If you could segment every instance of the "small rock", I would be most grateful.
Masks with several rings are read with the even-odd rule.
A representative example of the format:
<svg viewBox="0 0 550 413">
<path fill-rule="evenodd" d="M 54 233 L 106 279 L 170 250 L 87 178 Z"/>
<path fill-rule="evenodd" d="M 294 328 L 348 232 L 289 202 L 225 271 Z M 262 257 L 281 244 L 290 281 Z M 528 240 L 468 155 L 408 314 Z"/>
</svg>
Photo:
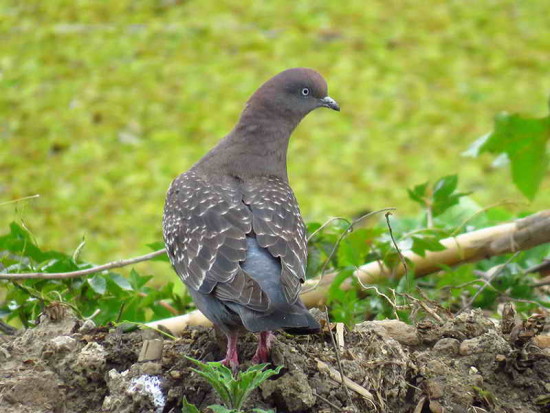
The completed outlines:
<svg viewBox="0 0 550 413">
<path fill-rule="evenodd" d="M 164 343 L 162 339 L 148 339 L 144 340 L 138 359 L 139 362 L 146 361 L 151 361 L 160 360 L 162 356 L 163 347 L 163 343 Z"/>
<path fill-rule="evenodd" d="M 175 370 L 173 370 L 169 372 L 169 374 L 172 378 L 177 379 L 181 378 L 182 376 L 182 375 L 181 371 Z"/>
<path fill-rule="evenodd" d="M 429 406 L 430 410 L 430 412 L 435 413 L 444 413 L 445 411 L 442 405 L 438 401 L 434 400 L 430 400 Z"/>
<path fill-rule="evenodd" d="M 77 356 L 76 362 L 72 367 L 75 372 L 83 373 L 82 375 L 93 380 L 101 380 L 103 376 L 106 365 L 107 352 L 102 346 L 94 342 L 91 342 L 86 345 Z"/>
<path fill-rule="evenodd" d="M 469 339 L 471 340 L 465 340 L 460 344 L 459 351 L 460 355 L 464 356 L 472 354 L 477 351 L 476 350 L 478 345 L 477 340 L 473 339 Z"/>
<path fill-rule="evenodd" d="M 541 349 L 550 348 L 550 336 L 544 335 L 540 335 L 538 336 L 534 336 L 532 340 L 535 345 Z"/>
<path fill-rule="evenodd" d="M 74 348 L 76 344 L 76 340 L 69 336 L 58 336 L 50 340 L 50 345 L 52 349 L 53 350 L 57 352 L 66 351 L 70 351 Z"/>
<path fill-rule="evenodd" d="M 147 375 L 151 376 L 160 375 L 162 372 L 162 367 L 160 363 L 152 362 L 146 362 L 139 365 L 139 369 L 143 375 Z"/>
<path fill-rule="evenodd" d="M 442 384 L 436 380 L 428 380 L 426 383 L 426 391 L 430 399 L 430 400 L 434 399 L 438 399 L 444 396 L 444 390 Z"/>
<path fill-rule="evenodd" d="M 386 331 L 388 335 L 400 343 L 406 345 L 414 346 L 419 344 L 419 340 L 416 328 L 401 321 L 397 320 L 382 320 L 373 322 L 383 327 Z"/>
<path fill-rule="evenodd" d="M 472 375 L 472 379 L 475 385 L 479 387 L 480 387 L 483 385 L 484 379 L 483 381 L 483 376 L 479 374 L 474 374 L 476 375 Z"/>
<path fill-rule="evenodd" d="M 508 354 L 511 350 L 510 345 L 498 333 L 493 330 L 474 338 L 465 340 L 460 344 L 459 351 L 460 355 L 468 355 L 482 353 L 491 353 Z"/>
<path fill-rule="evenodd" d="M 102 407 L 102 411 L 111 412 L 119 412 L 123 410 L 124 403 L 128 404 L 125 398 L 125 390 L 127 387 L 127 383 L 129 371 L 127 370 L 120 373 L 115 370 L 117 369 L 111 369 L 107 374 L 106 381 L 109 393 L 104 399 Z"/>
<path fill-rule="evenodd" d="M 434 351 L 441 354 L 452 355 L 450 356 L 456 355 L 459 351 L 460 346 L 460 342 L 456 339 L 452 338 L 443 338 L 436 342 L 433 348 Z"/>
</svg>

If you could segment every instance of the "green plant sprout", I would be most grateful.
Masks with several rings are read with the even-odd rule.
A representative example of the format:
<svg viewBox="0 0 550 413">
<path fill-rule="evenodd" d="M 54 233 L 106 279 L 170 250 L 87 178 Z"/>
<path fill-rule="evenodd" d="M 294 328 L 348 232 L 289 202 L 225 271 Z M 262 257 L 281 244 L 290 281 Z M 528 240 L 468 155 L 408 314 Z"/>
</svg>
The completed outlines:
<svg viewBox="0 0 550 413">
<path fill-rule="evenodd" d="M 199 367 L 197 369 L 193 368 L 192 370 L 207 380 L 223 401 L 224 405 L 212 405 L 207 407 L 216 413 L 237 413 L 242 412 L 242 406 L 252 391 L 270 377 L 278 374 L 283 366 L 278 366 L 273 369 L 266 369 L 267 363 L 255 365 L 250 367 L 245 371 L 240 371 L 235 377 L 230 369 L 219 362 L 210 362 L 204 363 L 190 357 L 185 357 Z M 196 413 L 200 411 L 197 408 L 184 399 L 182 413 Z M 253 412 L 260 413 L 266 411 L 259 409 L 252 409 Z"/>
</svg>

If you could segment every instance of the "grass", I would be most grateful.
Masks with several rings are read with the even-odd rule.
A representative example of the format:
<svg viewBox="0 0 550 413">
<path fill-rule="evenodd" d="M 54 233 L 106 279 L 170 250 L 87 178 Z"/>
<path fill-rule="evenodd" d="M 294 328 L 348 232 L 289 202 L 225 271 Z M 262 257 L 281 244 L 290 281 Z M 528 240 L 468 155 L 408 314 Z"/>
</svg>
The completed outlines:
<svg viewBox="0 0 550 413">
<path fill-rule="evenodd" d="M 342 113 L 319 111 L 309 116 L 296 131 L 289 152 L 289 173 L 306 219 L 318 219 L 393 206 L 403 215 L 416 211 L 405 190 L 417 183 L 458 172 L 463 191 L 475 191 L 474 199 L 485 205 L 509 199 L 525 202 L 511 183 L 507 168 L 492 168 L 489 157 L 479 160 L 459 156 L 474 139 L 490 130 L 494 114 L 502 110 L 537 115 L 546 114 L 549 89 L 548 65 L 550 4 L 547 0 L 515 1 L 349 1 L 345 3 L 324 1 L 238 2 L 158 0 L 142 1 L 2 1 L 0 11 L 0 203 L 38 193 L 40 198 L 0 207 L 0 226 L 7 228 L 9 221 L 23 219 L 42 245 L 68 251 L 76 247 L 84 235 L 89 240 L 84 253 L 89 261 L 102 261 L 146 252 L 144 244 L 161 239 L 160 221 L 164 195 L 171 179 L 186 169 L 231 129 L 247 97 L 268 77 L 288 67 L 305 66 L 316 68 L 327 77 L 331 95 L 341 103 Z M 530 209 L 539 209 L 550 203 L 548 179 Z"/>
</svg>

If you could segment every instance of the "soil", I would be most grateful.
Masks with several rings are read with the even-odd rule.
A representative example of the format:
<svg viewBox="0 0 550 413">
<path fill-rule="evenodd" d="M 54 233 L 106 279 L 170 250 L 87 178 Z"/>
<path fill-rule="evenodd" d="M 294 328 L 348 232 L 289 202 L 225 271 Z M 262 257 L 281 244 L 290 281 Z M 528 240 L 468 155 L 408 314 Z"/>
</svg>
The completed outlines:
<svg viewBox="0 0 550 413">
<path fill-rule="evenodd" d="M 362 322 L 351 331 L 328 323 L 320 312 L 315 313 L 324 325 L 323 334 L 293 337 L 279 332 L 273 344 L 272 362 L 285 368 L 252 392 L 245 407 L 286 412 L 550 412 L 550 350 L 542 316 L 499 324 L 479 311 L 468 311 L 456 316 L 441 313 L 411 326 L 396 320 Z M 122 328 L 95 327 L 91 322 L 78 320 L 68 311 L 53 311 L 43 315 L 37 327 L 9 336 L 0 336 L 0 412 L 180 412 L 184 396 L 203 411 L 208 411 L 207 406 L 221 402 L 209 384 L 191 369 L 191 364 L 184 355 L 207 361 L 222 359 L 225 343 L 211 328 L 189 328 L 178 340 L 171 340 L 152 330 L 124 332 Z M 251 360 L 257 340 L 252 334 L 241 338 L 239 351 L 241 360 Z M 340 385 L 341 373 L 346 377 L 347 386 Z M 248 361 L 240 369 L 248 367 Z"/>
</svg>

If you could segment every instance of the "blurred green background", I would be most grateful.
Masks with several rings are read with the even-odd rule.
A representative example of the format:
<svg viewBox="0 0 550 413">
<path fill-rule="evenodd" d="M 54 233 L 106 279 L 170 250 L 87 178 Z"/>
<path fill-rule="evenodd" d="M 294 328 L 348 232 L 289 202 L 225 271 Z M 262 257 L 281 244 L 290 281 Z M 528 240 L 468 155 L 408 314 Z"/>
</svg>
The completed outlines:
<svg viewBox="0 0 550 413">
<path fill-rule="evenodd" d="M 0 203 L 39 193 L 41 198 L 0 206 L 0 226 L 7 229 L 8 222 L 22 219 L 43 247 L 70 252 L 86 236 L 85 259 L 96 263 L 148 252 L 145 244 L 161 240 L 161 216 L 166 188 L 175 176 L 188 168 L 232 128 L 248 96 L 265 80 L 288 67 L 305 66 L 317 69 L 328 79 L 330 94 L 342 105 L 342 112 L 318 111 L 309 116 L 295 132 L 289 152 L 289 174 L 306 220 L 324 221 L 328 216 L 351 215 L 363 210 L 397 206 L 400 215 L 418 212 L 405 193 L 407 187 L 448 174 L 459 173 L 462 191 L 475 191 L 473 198 L 483 206 L 511 199 L 526 205 L 518 190 L 512 185 L 508 168 L 494 168 L 490 157 L 475 159 L 460 156 L 477 137 L 491 130 L 493 116 L 500 111 L 519 112 L 535 116 L 546 115 L 549 90 L 550 8 L 549 0 L 509 1 L 304 1 L 240 2 L 156 0 L 142 1 L 0 1 Z M 535 202 L 526 208 L 536 210 L 550 205 L 550 187 L 547 179 Z"/>
</svg>

